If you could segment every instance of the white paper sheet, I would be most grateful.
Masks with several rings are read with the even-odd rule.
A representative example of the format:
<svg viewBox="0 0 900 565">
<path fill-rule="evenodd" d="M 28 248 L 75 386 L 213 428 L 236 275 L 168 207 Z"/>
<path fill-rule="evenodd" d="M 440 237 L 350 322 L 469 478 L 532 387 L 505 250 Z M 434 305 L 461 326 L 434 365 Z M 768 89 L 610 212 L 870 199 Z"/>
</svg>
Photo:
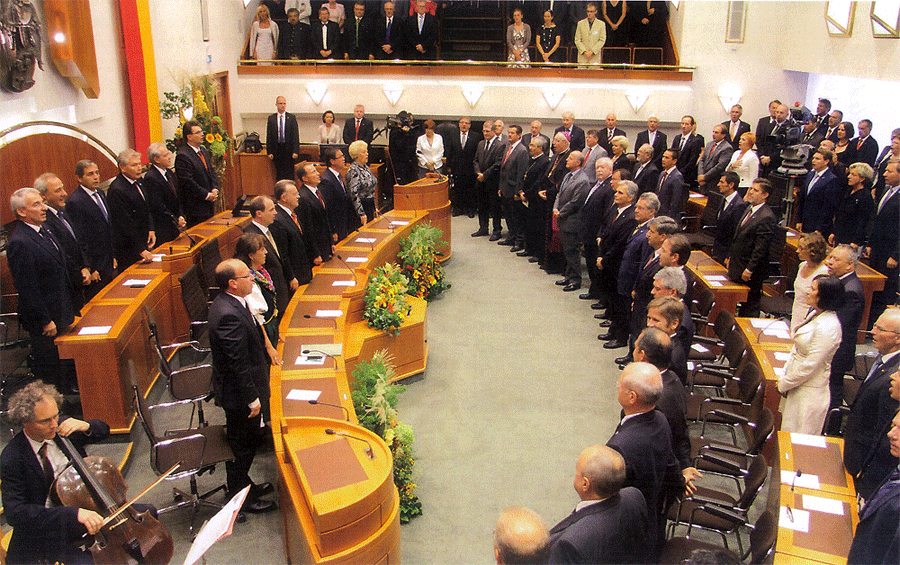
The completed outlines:
<svg viewBox="0 0 900 565">
<path fill-rule="evenodd" d="M 347 257 L 345 261 L 348 263 L 363 263 L 369 260 L 365 257 L 357 256 L 350 256 L 352 257 Z"/>
<path fill-rule="evenodd" d="M 332 318 L 339 317 L 343 315 L 343 310 L 317 310 L 315 316 L 315 317 L 320 318 Z"/>
<path fill-rule="evenodd" d="M 326 356 L 318 353 L 311 353 L 307 355 L 302 355 L 298 356 L 294 364 L 295 365 L 314 365 L 318 366 L 324 364 Z"/>
<path fill-rule="evenodd" d="M 773 367 L 773 372 L 778 376 L 784 376 L 786 373 L 784 367 Z"/>
<path fill-rule="evenodd" d="M 152 279 L 145 280 L 141 279 L 129 279 L 123 283 L 124 286 L 131 287 L 144 287 L 151 283 Z"/>
<path fill-rule="evenodd" d="M 718 287 L 724 286 L 724 283 L 723 283 L 719 281 L 711 280 L 713 281 L 708 281 L 711 286 Z"/>
<path fill-rule="evenodd" d="M 240 491 L 211 519 L 203 526 L 190 548 L 183 565 L 193 565 L 219 540 L 231 535 L 234 522 L 249 492 L 250 484 Z"/>
<path fill-rule="evenodd" d="M 356 242 L 365 243 L 374 243 L 378 240 L 375 238 L 364 238 L 360 237 L 355 240 Z"/>
<path fill-rule="evenodd" d="M 706 276 L 704 278 L 708 281 L 720 281 L 725 282 L 729 280 L 727 276 L 721 275 L 704 275 Z"/>
<path fill-rule="evenodd" d="M 798 433 L 791 433 L 790 436 L 792 444 L 801 445 L 825 449 L 827 446 L 826 438 L 823 436 Z"/>
<path fill-rule="evenodd" d="M 398 226 L 404 226 L 409 225 L 409 221 L 405 221 L 395 220 L 390 222 L 391 225 Z"/>
<path fill-rule="evenodd" d="M 692 349 L 700 353 L 706 353 L 710 351 L 708 348 L 700 344 L 696 343 L 691 345 L 691 349 Z"/>
<path fill-rule="evenodd" d="M 795 472 L 785 470 L 781 470 L 781 483 L 809 489 L 818 490 L 820 487 L 819 479 L 817 475 L 804 473 L 797 477 Z"/>
<path fill-rule="evenodd" d="M 777 361 L 785 362 L 789 359 L 790 355 L 789 352 L 778 351 L 774 353 L 774 356 Z"/>
<path fill-rule="evenodd" d="M 773 320 L 769 319 L 761 318 L 751 318 L 749 320 L 752 327 L 757 328 L 765 328 L 773 324 Z"/>
<path fill-rule="evenodd" d="M 151 262 L 161 262 L 163 257 L 166 255 L 162 254 L 154 254 L 153 253 Z"/>
<path fill-rule="evenodd" d="M 321 391 L 312 390 L 296 389 L 291 389 L 286 398 L 287 400 L 306 401 L 311 401 L 309 400 L 317 401 L 320 395 L 321 395 Z"/>
<path fill-rule="evenodd" d="M 337 281 L 333 281 L 332 286 L 335 287 L 351 287 L 355 286 L 355 281 L 351 280 L 341 280 Z"/>
<path fill-rule="evenodd" d="M 305 351 L 310 351 L 314 353 L 319 352 L 322 354 L 328 355 L 333 357 L 342 355 L 342 344 L 340 343 L 328 344 L 322 343 L 320 344 L 301 344 L 300 349 L 301 353 Z"/>
<path fill-rule="evenodd" d="M 112 326 L 87 326 L 80 329 L 78 335 L 102 335 L 106 334 L 110 331 Z"/>
<path fill-rule="evenodd" d="M 794 508 L 789 513 L 786 506 L 780 506 L 779 526 L 788 529 L 808 533 L 810 520 L 810 512 Z"/>
<path fill-rule="evenodd" d="M 832 514 L 842 516 L 844 515 L 844 505 L 842 501 L 838 500 L 809 495 L 802 495 L 802 504 L 804 509 Z"/>
</svg>

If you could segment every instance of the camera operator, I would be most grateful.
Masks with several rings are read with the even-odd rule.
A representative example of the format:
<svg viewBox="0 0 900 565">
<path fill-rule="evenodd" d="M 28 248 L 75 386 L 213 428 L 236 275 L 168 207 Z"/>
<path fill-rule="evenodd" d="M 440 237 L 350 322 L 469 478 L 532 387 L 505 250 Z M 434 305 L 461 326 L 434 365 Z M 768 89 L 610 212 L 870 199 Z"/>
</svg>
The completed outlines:
<svg viewBox="0 0 900 565">
<path fill-rule="evenodd" d="M 796 123 L 793 119 L 789 119 L 790 113 L 787 105 L 781 104 L 776 110 L 775 119 L 775 123 L 769 135 L 757 140 L 757 143 L 762 171 L 760 176 L 764 178 L 768 177 L 770 173 L 776 171 L 781 164 L 780 152 L 789 144 L 786 143 L 789 131 L 792 127 L 796 127 Z"/>
<path fill-rule="evenodd" d="M 407 184 L 417 179 L 417 161 L 416 148 L 417 140 L 424 132 L 421 127 L 415 124 L 413 115 L 406 111 L 402 111 L 395 117 L 388 117 L 387 124 L 389 131 L 389 149 L 397 184 Z"/>
</svg>

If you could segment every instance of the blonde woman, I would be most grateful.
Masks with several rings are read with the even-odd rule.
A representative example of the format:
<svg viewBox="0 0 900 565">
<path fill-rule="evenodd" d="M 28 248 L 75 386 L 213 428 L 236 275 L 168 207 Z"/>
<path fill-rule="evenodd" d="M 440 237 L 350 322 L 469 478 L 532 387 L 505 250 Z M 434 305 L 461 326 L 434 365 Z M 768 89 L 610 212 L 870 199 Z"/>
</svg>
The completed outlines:
<svg viewBox="0 0 900 565">
<path fill-rule="evenodd" d="M 348 148 L 349 155 L 353 160 L 346 174 L 345 182 L 351 193 L 353 205 L 363 224 L 372 221 L 375 216 L 375 192 L 377 184 L 377 180 L 368 166 L 368 146 L 365 141 L 358 140 L 351 143 Z"/>
<path fill-rule="evenodd" d="M 275 53 L 279 35 L 279 29 L 277 24 L 271 20 L 268 8 L 264 5 L 260 5 L 257 10 L 256 18 L 252 24 L 249 47 L 249 52 L 250 58 L 262 61 L 267 61 L 275 59 Z M 261 65 L 267 65 L 272 64 L 267 62 L 262 62 Z"/>
</svg>

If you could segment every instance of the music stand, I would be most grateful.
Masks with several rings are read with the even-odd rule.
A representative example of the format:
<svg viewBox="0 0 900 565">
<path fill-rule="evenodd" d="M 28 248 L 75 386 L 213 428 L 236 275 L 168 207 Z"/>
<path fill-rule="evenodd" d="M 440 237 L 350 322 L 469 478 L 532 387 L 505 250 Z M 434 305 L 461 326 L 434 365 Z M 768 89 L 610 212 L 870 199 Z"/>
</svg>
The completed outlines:
<svg viewBox="0 0 900 565">
<path fill-rule="evenodd" d="M 239 514 L 242 506 L 248 495 L 251 485 L 248 485 L 234 496 L 225 506 L 203 525 L 192 544 L 183 565 L 194 565 L 199 559 L 204 558 L 205 564 L 205 553 L 217 542 L 231 535 L 235 521 Z"/>
</svg>

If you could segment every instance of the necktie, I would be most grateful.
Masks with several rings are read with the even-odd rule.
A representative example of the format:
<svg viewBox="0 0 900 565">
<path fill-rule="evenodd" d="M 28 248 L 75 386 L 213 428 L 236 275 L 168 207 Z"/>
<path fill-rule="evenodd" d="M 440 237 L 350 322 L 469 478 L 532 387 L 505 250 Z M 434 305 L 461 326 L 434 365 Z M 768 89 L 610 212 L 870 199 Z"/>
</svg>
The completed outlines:
<svg viewBox="0 0 900 565">
<path fill-rule="evenodd" d="M 883 364 L 882 357 L 879 355 L 872 367 L 866 378 L 866 381 L 879 371 Z"/>
<path fill-rule="evenodd" d="M 511 145 L 508 150 L 503 160 L 503 164 L 505 164 L 513 148 L 513 146 Z"/>
<path fill-rule="evenodd" d="M 355 136 L 355 140 L 359 140 L 359 131 L 361 120 L 357 118 L 356 123 Z"/>
<path fill-rule="evenodd" d="M 752 217 L 753 213 L 752 207 L 751 209 L 748 209 L 747 213 L 741 223 L 741 227 L 743 227 L 749 220 Z"/>
<path fill-rule="evenodd" d="M 877 213 L 880 213 L 886 202 L 897 192 L 898 188 L 895 187 L 888 190 L 886 190 L 884 195 L 878 205 Z"/>
<path fill-rule="evenodd" d="M 279 114 L 279 143 L 284 143 L 285 139 L 284 132 L 284 116 L 283 114 Z"/>
<path fill-rule="evenodd" d="M 135 187 L 142 199 L 146 201 L 146 199 L 141 189 L 142 185 L 140 178 L 133 183 Z"/>
<path fill-rule="evenodd" d="M 418 18 L 418 27 L 419 35 L 420 33 L 421 35 L 424 22 L 424 15 L 420 15 Z"/>
<path fill-rule="evenodd" d="M 355 32 L 355 44 L 358 48 L 359 46 L 359 35 L 360 19 L 358 18 L 356 19 Z M 357 127 L 358 129 L 358 124 Z"/>
<path fill-rule="evenodd" d="M 303 232 L 302 227 L 299 223 L 298 218 L 295 212 L 291 212 L 291 217 L 294 222 L 297 226 L 301 233 L 302 234 Z"/>
<path fill-rule="evenodd" d="M 731 122 L 730 135 L 733 141 L 737 129 L 737 125 L 735 122 Z"/>
<path fill-rule="evenodd" d="M 165 177 L 169 185 L 173 192 L 177 194 L 177 192 L 175 184 L 173 179 L 172 174 L 170 171 L 166 171 Z"/>
<path fill-rule="evenodd" d="M 661 188 L 663 185 L 668 175 L 668 171 L 665 171 L 662 176 L 659 183 L 659 187 L 657 188 Z"/>
<path fill-rule="evenodd" d="M 467 140 L 467 135 L 466 133 L 462 133 L 461 136 L 461 147 L 464 148 Z"/>
<path fill-rule="evenodd" d="M 55 473 L 51 462 L 47 453 L 48 447 L 48 443 L 43 443 L 38 453 L 44 475 L 45 482 L 48 488 L 52 484 L 55 477 Z"/>
<path fill-rule="evenodd" d="M 58 211 L 58 217 L 69 232 L 72 236 L 73 238 L 77 238 L 76 237 L 72 228 L 65 218 L 63 210 Z"/>
<path fill-rule="evenodd" d="M 272 235 L 271 230 L 266 229 L 266 234 L 265 234 L 267 239 L 272 246 L 273 249 L 278 257 L 280 257 L 280 253 L 279 252 L 273 236 Z"/>
<path fill-rule="evenodd" d="M 97 204 L 103 214 L 104 218 L 108 223 L 109 220 L 108 213 L 104 204 L 100 196 L 98 191 L 93 191 L 92 197 Z"/>
<path fill-rule="evenodd" d="M 592 147 L 588 147 L 586 152 L 584 156 L 585 164 L 586 165 L 587 165 L 587 161 L 590 154 L 592 150 Z"/>
<path fill-rule="evenodd" d="M 820 176 L 821 175 L 817 172 L 811 180 L 807 188 L 807 194 L 809 194 L 818 180 Z"/>
<path fill-rule="evenodd" d="M 316 190 L 315 193 L 318 199 L 322 205 L 324 210 L 326 207 L 324 200 L 320 192 L 321 191 Z"/>
<path fill-rule="evenodd" d="M 385 39 L 385 44 L 389 44 L 390 42 L 391 30 L 392 18 L 388 17 L 387 20 Z"/>
<path fill-rule="evenodd" d="M 562 132 L 564 133 L 564 137 L 569 141 L 571 141 L 571 131 L 568 129 L 566 129 Z"/>
<path fill-rule="evenodd" d="M 862 145 L 864 140 L 861 138 L 858 142 L 857 146 L 857 150 L 859 150 L 860 149 Z"/>
<path fill-rule="evenodd" d="M 206 169 L 209 169 L 209 166 L 207 162 L 203 153 L 202 149 L 199 149 L 197 152 L 203 164 Z"/>
<path fill-rule="evenodd" d="M 59 252 L 59 248 L 56 243 L 50 235 L 47 229 L 42 226 L 39 230 L 39 234 L 44 240 L 48 242 Z"/>
<path fill-rule="evenodd" d="M 656 258 L 656 253 L 652 254 L 647 263 L 645 264 L 644 269 L 645 269 L 650 266 L 650 265 Z"/>
<path fill-rule="evenodd" d="M 613 139 L 614 135 L 614 130 L 612 129 L 610 129 L 608 135 L 608 141 L 610 141 Z"/>
<path fill-rule="evenodd" d="M 688 137 L 686 136 L 682 136 L 680 147 L 679 151 L 682 152 L 686 143 Z"/>
<path fill-rule="evenodd" d="M 727 206 L 728 202 L 727 200 L 723 199 L 722 204 L 716 218 L 720 218 L 722 214 L 725 210 Z"/>
</svg>

